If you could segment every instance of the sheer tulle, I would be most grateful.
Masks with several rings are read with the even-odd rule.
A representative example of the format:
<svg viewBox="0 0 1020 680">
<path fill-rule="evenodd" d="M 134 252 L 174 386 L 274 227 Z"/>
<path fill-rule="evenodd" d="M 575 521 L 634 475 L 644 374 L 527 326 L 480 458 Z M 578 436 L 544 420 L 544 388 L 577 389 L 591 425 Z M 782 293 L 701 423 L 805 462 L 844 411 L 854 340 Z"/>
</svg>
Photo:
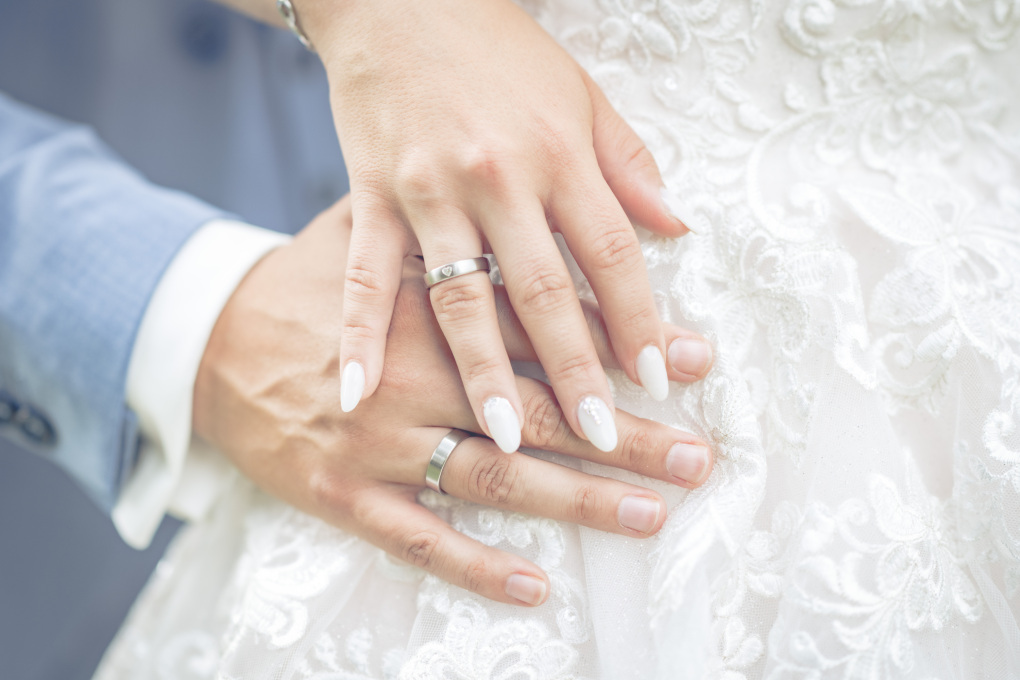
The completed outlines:
<svg viewBox="0 0 1020 680">
<path fill-rule="evenodd" d="M 104 661 L 97 678 L 467 678 L 721 678 L 966 679 L 1020 677 L 1020 429 L 1020 10 L 1008 0 L 701 0 L 532 0 L 524 4 L 587 68 L 652 149 L 696 233 L 675 241 L 644 237 L 644 251 L 664 319 L 698 329 L 716 343 L 718 361 L 710 377 L 698 386 L 675 386 L 667 403 L 651 403 L 621 375 L 612 376 L 618 406 L 696 433 L 712 441 L 719 459 L 709 483 L 692 493 L 585 462 L 584 469 L 653 486 L 670 501 L 670 519 L 656 539 L 640 541 L 476 506 L 425 492 L 420 499 L 470 536 L 536 560 L 553 578 L 549 603 L 530 611 L 487 602 L 396 562 L 362 542 L 283 506 L 239 481 L 207 523 L 188 528 L 166 558 Z"/>
</svg>

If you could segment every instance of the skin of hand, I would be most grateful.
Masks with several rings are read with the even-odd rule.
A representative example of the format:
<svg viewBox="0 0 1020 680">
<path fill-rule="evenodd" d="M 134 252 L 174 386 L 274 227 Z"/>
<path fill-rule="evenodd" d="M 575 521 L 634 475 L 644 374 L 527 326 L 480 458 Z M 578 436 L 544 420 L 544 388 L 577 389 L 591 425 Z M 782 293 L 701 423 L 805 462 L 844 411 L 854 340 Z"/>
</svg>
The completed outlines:
<svg viewBox="0 0 1020 680">
<path fill-rule="evenodd" d="M 535 564 L 464 537 L 416 501 L 432 450 L 452 427 L 480 433 L 448 347 L 430 309 L 418 258 L 408 258 L 389 334 L 387 362 L 375 397 L 363 404 L 356 417 L 338 409 L 336 334 L 340 321 L 344 275 L 337 265 L 346 256 L 351 228 L 350 202 L 345 199 L 316 218 L 289 244 L 269 253 L 246 277 L 226 305 L 212 333 L 197 376 L 194 395 L 193 430 L 222 451 L 262 489 L 452 583 L 498 601 L 521 605 L 540 605 L 549 595 L 549 578 Z M 562 520 L 634 537 L 647 537 L 658 531 L 667 516 L 664 500 L 656 492 L 529 456 L 503 454 L 491 440 L 480 436 L 466 439 L 452 453 L 442 475 L 443 490 L 455 496 L 494 507 Z M 705 481 L 713 460 L 707 445 L 690 434 L 619 411 L 620 440 L 613 452 L 602 452 L 572 432 L 547 385 L 519 376 L 515 385 L 523 397 L 523 445 L 627 469 L 689 488 Z M 534 360 L 535 353 L 502 292 L 498 294 L 501 324 L 508 351 L 515 359 Z M 614 362 L 597 309 L 587 310 L 597 347 L 610 367 Z M 665 325 L 665 337 L 685 337 L 689 332 Z"/>
<path fill-rule="evenodd" d="M 619 366 L 656 399 L 666 399 L 670 373 L 683 372 L 689 382 L 704 374 L 712 360 L 710 345 L 692 334 L 683 346 L 668 350 L 632 221 L 662 236 L 677 237 L 688 230 L 672 213 L 653 157 L 582 68 L 542 28 L 510 0 L 300 0 L 295 3 L 301 24 L 319 53 L 329 77 L 334 120 L 351 179 L 354 229 L 348 256 L 340 355 L 341 407 L 348 412 L 375 392 L 381 380 L 387 332 L 401 280 L 404 256 L 420 246 L 427 270 L 492 251 L 498 261 L 510 302 L 530 337 L 571 429 L 603 450 L 614 450 L 618 435 L 609 387 L 554 233 L 559 233 L 594 289 Z M 500 333 L 494 293 L 484 274 L 474 273 L 441 282 L 429 291 L 433 309 L 455 357 L 475 418 L 504 451 L 516 450 L 526 413 Z"/>
</svg>

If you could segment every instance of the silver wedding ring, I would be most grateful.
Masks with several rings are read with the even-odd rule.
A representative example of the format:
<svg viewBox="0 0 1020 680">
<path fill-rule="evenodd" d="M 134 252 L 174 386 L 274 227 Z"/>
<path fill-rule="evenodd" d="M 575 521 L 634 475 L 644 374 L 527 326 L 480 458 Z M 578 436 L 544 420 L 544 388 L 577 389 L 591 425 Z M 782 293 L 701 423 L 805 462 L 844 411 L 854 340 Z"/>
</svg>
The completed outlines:
<svg viewBox="0 0 1020 680">
<path fill-rule="evenodd" d="M 467 274 L 480 271 L 488 273 L 491 268 L 488 258 L 484 257 L 473 258 L 460 260 L 431 270 L 424 275 L 426 287 L 430 288 L 439 283 L 446 280 Z"/>
<path fill-rule="evenodd" d="M 464 440 L 472 436 L 470 433 L 457 429 L 452 430 L 441 440 L 433 452 L 426 471 L 425 482 L 427 487 L 441 494 L 445 494 L 441 487 L 441 476 L 446 463 L 453 450 Z"/>
</svg>

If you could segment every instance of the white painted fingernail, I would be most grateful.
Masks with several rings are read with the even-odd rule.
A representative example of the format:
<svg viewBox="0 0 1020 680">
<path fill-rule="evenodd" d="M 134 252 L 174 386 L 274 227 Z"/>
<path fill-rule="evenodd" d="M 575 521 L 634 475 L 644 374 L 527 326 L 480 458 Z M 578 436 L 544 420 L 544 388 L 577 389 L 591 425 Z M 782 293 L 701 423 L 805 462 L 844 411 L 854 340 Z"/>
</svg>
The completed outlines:
<svg viewBox="0 0 1020 680">
<path fill-rule="evenodd" d="M 491 397 L 483 403 L 483 413 L 486 425 L 493 439 L 500 449 L 506 453 L 513 453 L 519 449 L 521 442 L 521 425 L 517 415 L 509 401 L 502 397 Z"/>
<path fill-rule="evenodd" d="M 360 363 L 356 361 L 350 361 L 345 366 L 341 378 L 341 409 L 345 412 L 350 412 L 354 410 L 360 401 L 363 395 L 366 381 L 364 369 Z"/>
<path fill-rule="evenodd" d="M 683 203 L 677 196 L 670 192 L 667 188 L 663 187 L 660 192 L 661 199 L 666 209 L 675 219 L 679 221 L 690 231 L 694 231 L 691 227 L 691 222 L 687 216 L 687 212 Z"/>
<path fill-rule="evenodd" d="M 541 579 L 529 575 L 521 574 L 513 574 L 507 578 L 505 585 L 505 593 L 510 597 L 522 602 L 533 606 L 541 604 L 545 598 L 547 588 L 545 582 Z"/>
<path fill-rule="evenodd" d="M 613 451 L 617 447 L 618 437 L 613 416 L 605 402 L 598 397 L 588 396 L 581 400 L 578 409 L 578 418 L 582 431 L 591 443 L 597 448 L 605 452 Z"/>
<path fill-rule="evenodd" d="M 639 379 L 642 386 L 655 401 L 662 401 L 667 398 L 669 390 L 668 378 L 665 361 L 657 346 L 648 346 L 639 353 L 636 366 Z"/>
</svg>

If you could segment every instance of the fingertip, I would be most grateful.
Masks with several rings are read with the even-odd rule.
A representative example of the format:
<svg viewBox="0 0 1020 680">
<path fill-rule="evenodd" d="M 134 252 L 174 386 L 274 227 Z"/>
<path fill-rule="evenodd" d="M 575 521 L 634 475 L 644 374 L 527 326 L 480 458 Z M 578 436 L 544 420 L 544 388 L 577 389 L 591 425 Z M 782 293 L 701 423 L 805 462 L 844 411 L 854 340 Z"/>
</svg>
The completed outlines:
<svg viewBox="0 0 1020 680">
<path fill-rule="evenodd" d="M 678 237 L 692 231 L 690 225 L 692 221 L 689 216 L 685 205 L 682 200 L 665 187 L 662 187 L 659 192 L 663 212 L 670 218 L 667 223 L 672 236 Z"/>
<path fill-rule="evenodd" d="M 640 352 L 637 358 L 636 369 L 641 385 L 654 400 L 661 402 L 668 398 L 669 388 L 666 364 L 659 346 L 649 345 Z"/>
<path fill-rule="evenodd" d="M 353 411 L 363 398 L 366 384 L 366 378 L 364 368 L 360 362 L 355 360 L 350 360 L 345 364 L 341 376 L 341 410 L 346 413 Z"/>
<path fill-rule="evenodd" d="M 617 510 L 617 520 L 620 526 L 630 531 L 645 537 L 653 535 L 659 530 L 664 522 L 666 513 L 665 502 L 658 495 L 651 497 L 644 495 L 632 494 L 620 499 Z"/>
<path fill-rule="evenodd" d="M 676 442 L 670 449 L 666 458 L 666 470 L 677 482 L 690 487 L 697 487 L 704 483 L 712 468 L 712 455 L 710 449 L 705 445 L 699 442 Z"/>
<path fill-rule="evenodd" d="M 685 382 L 691 382 L 703 379 L 709 372 L 714 362 L 714 351 L 710 342 L 698 335 L 677 337 L 669 343 L 667 351 L 667 358 L 670 367 L 678 379 Z"/>
<path fill-rule="evenodd" d="M 577 420 L 584 435 L 590 443 L 600 450 L 607 453 L 614 451 L 618 443 L 618 435 L 613 412 L 607 404 L 601 398 L 594 396 L 586 396 L 580 400 L 577 410 Z"/>
<path fill-rule="evenodd" d="M 504 591 L 506 595 L 518 604 L 532 607 L 541 605 L 547 600 L 549 593 L 549 583 L 544 579 L 532 574 L 514 573 L 506 578 Z"/>
<path fill-rule="evenodd" d="M 484 402 L 482 409 L 484 418 L 484 424 L 493 440 L 504 453 L 513 453 L 520 449 L 522 425 L 517 412 L 509 400 L 503 397 L 491 397 Z"/>
</svg>

